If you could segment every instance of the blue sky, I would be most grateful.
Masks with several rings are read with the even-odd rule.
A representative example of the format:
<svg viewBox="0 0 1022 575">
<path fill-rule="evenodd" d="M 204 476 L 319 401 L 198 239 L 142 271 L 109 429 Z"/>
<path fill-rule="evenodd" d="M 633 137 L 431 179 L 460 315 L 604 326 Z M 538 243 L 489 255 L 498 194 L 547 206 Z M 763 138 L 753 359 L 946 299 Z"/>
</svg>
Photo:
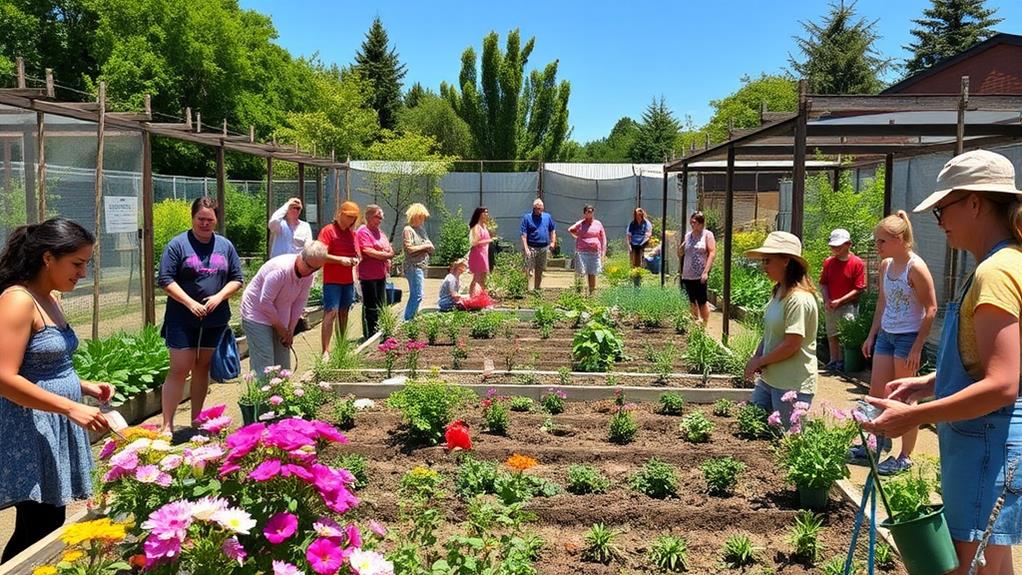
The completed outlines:
<svg viewBox="0 0 1022 575">
<path fill-rule="evenodd" d="M 240 0 L 241 6 L 270 15 L 279 32 L 278 43 L 297 56 L 317 54 L 324 63 L 350 64 L 375 16 L 380 17 L 407 70 L 406 88 L 416 81 L 436 90 L 442 81 L 457 82 L 461 54 L 470 44 L 479 52 L 483 36 L 493 30 L 500 34 L 502 47 L 507 31 L 519 27 L 523 38 L 537 38 L 528 69 L 539 68 L 559 58 L 559 78 L 571 81 L 570 117 L 573 139 L 582 142 L 606 136 L 620 116 L 639 117 L 652 98 L 662 95 L 679 120 L 689 115 L 698 127 L 713 113 L 708 101 L 724 97 L 739 88 L 741 76 L 780 72 L 787 67 L 788 55 L 795 50 L 793 36 L 803 34 L 799 20 L 819 20 L 827 11 L 827 2 L 803 0 L 770 1 L 738 0 L 654 2 L 643 0 L 629 2 L 594 0 L 479 2 L 444 0 L 418 1 Z M 920 18 L 929 0 L 859 0 L 856 7 L 861 16 L 875 23 L 881 52 L 902 62 L 908 53 L 901 47 L 911 41 L 912 18 Z M 997 8 L 1001 31 L 1022 35 L 1022 0 L 987 0 L 987 6 Z"/>
</svg>

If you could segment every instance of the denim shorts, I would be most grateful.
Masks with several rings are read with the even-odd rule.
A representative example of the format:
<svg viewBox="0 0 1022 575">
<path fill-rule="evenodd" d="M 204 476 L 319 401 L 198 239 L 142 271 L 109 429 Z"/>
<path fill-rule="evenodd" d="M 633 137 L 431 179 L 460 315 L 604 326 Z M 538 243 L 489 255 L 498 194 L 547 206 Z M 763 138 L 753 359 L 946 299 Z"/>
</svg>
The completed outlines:
<svg viewBox="0 0 1022 575">
<path fill-rule="evenodd" d="M 790 428 L 790 417 L 793 411 L 793 402 L 783 402 L 783 396 L 792 390 L 781 389 L 771 386 L 757 376 L 755 385 L 749 402 L 763 408 L 769 415 L 776 411 L 780 413 L 781 421 L 785 429 Z M 796 392 L 796 402 L 803 402 L 811 405 L 814 395 Z"/>
<path fill-rule="evenodd" d="M 323 284 L 323 306 L 325 310 L 330 311 L 341 309 L 348 311 L 354 302 L 354 284 Z"/>
<path fill-rule="evenodd" d="M 169 349 L 195 349 L 199 348 L 212 349 L 217 346 L 227 326 L 206 326 L 201 328 L 201 343 L 200 339 L 200 328 L 184 325 L 178 322 L 165 322 L 161 329 L 161 333 Z"/>
<path fill-rule="evenodd" d="M 874 355 L 892 356 L 901 359 L 907 359 L 914 344 L 917 338 L 917 332 L 901 334 L 891 334 L 885 331 L 881 330 L 876 337 L 875 344 Z"/>
</svg>

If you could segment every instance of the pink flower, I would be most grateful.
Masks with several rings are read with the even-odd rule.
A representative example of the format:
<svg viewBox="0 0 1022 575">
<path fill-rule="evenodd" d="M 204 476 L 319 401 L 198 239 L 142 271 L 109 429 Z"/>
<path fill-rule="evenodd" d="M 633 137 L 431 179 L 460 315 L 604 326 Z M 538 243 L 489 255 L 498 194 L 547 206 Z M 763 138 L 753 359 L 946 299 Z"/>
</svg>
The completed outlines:
<svg viewBox="0 0 1022 575">
<path fill-rule="evenodd" d="M 285 381 L 279 377 L 275 377 L 269 380 L 269 386 L 275 386 L 279 385 Z"/>
<path fill-rule="evenodd" d="M 798 396 L 797 392 L 793 390 L 788 390 L 781 398 L 783 402 L 790 403 L 797 401 Z"/>
<path fill-rule="evenodd" d="M 362 541 L 361 534 L 356 525 L 350 522 L 345 528 L 346 541 L 345 544 L 346 547 L 362 547 Z"/>
<path fill-rule="evenodd" d="M 869 435 L 867 439 L 867 446 L 870 451 L 877 452 L 877 439 L 876 435 Z"/>
<path fill-rule="evenodd" d="M 223 552 L 228 559 L 238 561 L 239 565 L 242 565 L 247 555 L 247 553 L 242 545 L 236 537 L 230 537 L 224 541 L 221 548 Z"/>
<path fill-rule="evenodd" d="M 781 416 L 779 411 L 774 411 L 768 418 L 767 422 L 770 426 L 779 427 L 781 426 Z"/>
<path fill-rule="evenodd" d="M 279 371 L 281 366 L 280 365 L 276 365 L 274 366 L 269 366 L 265 368 L 264 367 L 263 373 L 264 375 L 268 375 L 275 372 Z"/>
<path fill-rule="evenodd" d="M 279 372 L 279 377 L 286 379 L 291 377 L 294 373 L 290 370 L 286 369 L 281 369 Z"/>
<path fill-rule="evenodd" d="M 235 431 L 227 437 L 225 443 L 228 449 L 232 450 L 232 455 L 242 455 L 246 454 L 259 443 L 263 433 L 266 429 L 266 425 L 261 423 L 255 423 L 242 427 Z M 238 454 L 239 450 L 245 453 Z"/>
<path fill-rule="evenodd" d="M 312 473 L 304 467 L 299 465 L 289 463 L 281 466 L 280 473 L 281 477 L 289 477 L 294 476 L 306 482 L 310 482 L 314 479 Z"/>
<path fill-rule="evenodd" d="M 196 418 L 196 423 L 204 423 L 210 420 L 222 417 L 227 406 L 222 404 L 207 409 L 200 412 Z"/>
<path fill-rule="evenodd" d="M 208 462 L 214 461 L 218 460 L 224 456 L 224 452 L 222 448 L 219 444 L 213 443 L 211 444 L 201 445 L 193 449 L 186 448 L 182 453 L 184 463 L 188 465 L 203 469 Z"/>
<path fill-rule="evenodd" d="M 300 387 L 296 387 L 293 391 L 293 394 L 297 397 L 303 397 L 305 393 L 304 389 Z"/>
<path fill-rule="evenodd" d="M 314 571 L 319 575 L 335 575 L 339 570 L 342 565 L 343 558 L 340 547 L 328 539 L 321 538 L 316 540 L 307 548 L 306 557 Z"/>
<path fill-rule="evenodd" d="M 273 575 L 302 575 L 302 573 L 296 565 L 282 561 L 272 560 Z"/>
<path fill-rule="evenodd" d="M 137 452 L 134 450 L 126 449 L 114 455 L 110 460 L 111 467 L 116 468 L 120 468 L 126 471 L 133 471 L 138 465 L 139 461 Z"/>
<path fill-rule="evenodd" d="M 249 383 L 255 380 L 257 376 L 255 372 L 251 371 L 245 374 L 244 373 L 243 380 L 247 383 Z"/>
<path fill-rule="evenodd" d="M 275 412 L 273 411 L 269 411 L 267 412 L 262 414 L 257 418 L 261 421 L 269 421 L 275 418 L 276 416 Z"/>
<path fill-rule="evenodd" d="M 348 558 L 349 564 L 357 575 L 394 575 L 393 564 L 385 559 L 384 556 L 377 552 L 358 549 L 353 549 Z"/>
<path fill-rule="evenodd" d="M 222 477 L 234 472 L 240 470 L 240 466 L 236 463 L 232 462 L 227 462 L 220 467 L 218 471 L 219 475 Z"/>
<path fill-rule="evenodd" d="M 796 410 L 800 410 L 807 413 L 810 409 L 810 403 L 799 401 L 794 404 L 793 408 Z"/>
<path fill-rule="evenodd" d="M 419 351 L 427 347 L 428 343 L 413 340 L 409 340 L 406 344 L 406 349 L 409 351 Z"/>
<path fill-rule="evenodd" d="M 347 438 L 343 434 L 330 424 L 319 420 L 315 420 L 311 422 L 319 439 L 331 442 L 347 443 Z"/>
<path fill-rule="evenodd" d="M 277 395 L 272 395 L 268 400 L 269 403 L 274 406 L 278 406 L 282 404 L 284 400 L 281 396 Z"/>
<path fill-rule="evenodd" d="M 801 433 L 802 420 L 798 418 L 789 428 L 789 432 L 795 434 Z"/>
<path fill-rule="evenodd" d="M 178 468 L 182 464 L 183 460 L 182 456 L 177 454 L 171 454 L 166 456 L 159 462 L 160 468 L 164 471 L 170 471 Z"/>
<path fill-rule="evenodd" d="M 162 487 L 169 487 L 172 481 L 171 477 L 166 473 L 161 471 L 156 465 L 145 465 L 137 468 L 135 474 L 135 479 L 141 483 L 148 484 L 156 484 Z"/>
<path fill-rule="evenodd" d="M 378 345 L 378 351 L 385 354 L 394 351 L 398 348 L 398 343 L 396 339 L 392 338 L 389 338 L 382 343 Z"/>
<path fill-rule="evenodd" d="M 840 409 L 834 408 L 829 411 L 829 412 L 832 417 L 837 421 L 844 421 L 848 419 L 849 415 L 846 411 Z"/>
<path fill-rule="evenodd" d="M 219 416 L 214 418 L 211 418 L 201 424 L 200 429 L 212 434 L 218 434 L 222 431 L 230 426 L 233 420 L 228 416 Z"/>
<path fill-rule="evenodd" d="M 179 543 L 185 539 L 188 529 L 192 522 L 192 504 L 184 500 L 179 500 L 164 505 L 150 514 L 147 520 L 142 523 L 140 527 L 151 532 L 150 537 L 155 536 L 159 539 L 176 539 Z"/>
<path fill-rule="evenodd" d="M 860 411 L 856 409 L 852 409 L 851 414 L 852 418 L 858 423 L 868 422 L 868 418 Z"/>
<path fill-rule="evenodd" d="M 163 539 L 151 534 L 146 539 L 143 545 L 143 549 L 146 559 L 146 567 L 147 569 L 155 565 L 164 560 L 171 560 L 181 552 L 181 540 L 174 538 L 169 538 Z"/>
<path fill-rule="evenodd" d="M 375 520 L 370 520 L 369 524 L 369 528 L 373 533 L 382 538 L 387 536 L 388 530 L 382 524 Z"/>
<path fill-rule="evenodd" d="M 105 442 L 99 455 L 99 459 L 104 460 L 111 456 L 116 450 L 117 446 L 116 441 L 109 439 Z"/>
<path fill-rule="evenodd" d="M 324 517 L 313 523 L 313 529 L 320 538 L 333 539 L 339 544 L 344 535 L 340 525 L 333 520 L 327 517 Z"/>
<path fill-rule="evenodd" d="M 806 415 L 806 411 L 798 409 L 796 409 L 790 414 L 789 423 L 794 426 L 796 423 L 801 424 L 802 417 Z"/>
<path fill-rule="evenodd" d="M 274 515 L 268 520 L 263 532 L 264 535 L 269 542 L 275 545 L 284 541 L 294 534 L 298 525 L 298 521 L 295 515 L 285 512 L 281 512 Z"/>
<path fill-rule="evenodd" d="M 249 473 L 248 477 L 258 482 L 267 481 L 278 475 L 281 469 L 281 462 L 277 459 L 271 459 L 261 463 Z"/>
</svg>

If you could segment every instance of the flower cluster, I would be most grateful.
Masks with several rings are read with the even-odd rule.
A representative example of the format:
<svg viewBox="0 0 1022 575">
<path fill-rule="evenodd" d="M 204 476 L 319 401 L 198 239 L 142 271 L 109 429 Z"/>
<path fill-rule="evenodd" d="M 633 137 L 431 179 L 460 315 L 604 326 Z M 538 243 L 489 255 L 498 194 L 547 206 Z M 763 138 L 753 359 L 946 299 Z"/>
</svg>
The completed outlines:
<svg viewBox="0 0 1022 575">
<path fill-rule="evenodd" d="M 143 544 L 147 570 L 161 563 L 172 561 L 181 555 L 184 546 L 194 547 L 193 537 L 201 536 L 218 541 L 220 547 L 227 558 L 242 564 L 248 555 L 238 539 L 237 535 L 248 535 L 257 523 L 245 510 L 233 507 L 225 500 L 212 497 L 207 497 L 194 502 L 183 500 L 167 503 L 155 511 L 141 524 L 141 528 L 150 531 Z"/>
<path fill-rule="evenodd" d="M 529 469 L 537 465 L 538 463 L 536 459 L 515 453 L 505 461 L 505 465 L 513 470 L 521 472 Z"/>
<path fill-rule="evenodd" d="M 857 431 L 856 423 L 843 411 L 824 408 L 823 414 L 813 417 L 808 416 L 809 407 L 807 403 L 792 400 L 797 398 L 786 396 L 786 401 L 793 403 L 789 432 L 782 437 L 777 450 L 779 460 L 786 473 L 787 479 L 797 486 L 807 488 L 826 488 L 834 481 L 849 476 L 846 462 L 847 452 Z M 770 417 L 775 422 L 779 416 L 776 412 Z"/>
<path fill-rule="evenodd" d="M 94 575 L 113 575 L 121 570 L 124 566 L 116 552 L 117 545 L 124 541 L 130 524 L 123 522 L 114 522 L 106 518 L 69 525 L 60 536 L 66 548 L 56 565 L 44 565 L 33 569 L 33 575 L 55 575 L 59 574 Z"/>
<path fill-rule="evenodd" d="M 397 359 L 400 353 L 399 349 L 400 347 L 398 341 L 391 337 L 377 346 L 378 351 L 383 354 L 387 377 L 390 377 Z"/>
<path fill-rule="evenodd" d="M 313 420 L 318 409 L 326 400 L 326 394 L 330 389 L 329 385 L 324 386 L 319 384 L 305 383 L 294 380 L 292 372 L 279 366 L 270 366 L 265 368 L 262 376 L 251 372 L 242 377 L 246 384 L 246 389 L 239 401 L 244 405 L 260 406 L 258 420 L 267 421 L 288 417 L 301 417 Z"/>
<path fill-rule="evenodd" d="M 803 422 L 809 411 L 810 405 L 805 402 L 799 401 L 797 392 L 793 390 L 788 390 L 782 397 L 782 401 L 792 405 L 792 411 L 785 426 L 779 411 L 773 412 L 768 418 L 768 424 L 775 427 L 786 427 L 790 433 L 801 433 Z"/>
</svg>

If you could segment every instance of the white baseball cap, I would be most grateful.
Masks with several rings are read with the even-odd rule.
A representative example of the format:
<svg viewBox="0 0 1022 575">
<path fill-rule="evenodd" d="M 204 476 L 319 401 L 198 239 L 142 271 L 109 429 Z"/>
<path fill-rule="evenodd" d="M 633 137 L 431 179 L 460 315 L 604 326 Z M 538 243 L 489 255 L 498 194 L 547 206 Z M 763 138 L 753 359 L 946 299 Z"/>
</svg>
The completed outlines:
<svg viewBox="0 0 1022 575">
<path fill-rule="evenodd" d="M 798 237 L 790 233 L 782 231 L 775 231 L 768 234 L 761 247 L 751 250 L 745 252 L 746 257 L 750 258 L 761 257 L 764 255 L 782 255 L 790 257 L 797 261 L 802 265 L 804 269 L 808 269 L 808 263 L 802 255 L 802 243 Z"/>
<path fill-rule="evenodd" d="M 845 229 L 839 228 L 832 231 L 829 238 L 829 245 L 832 247 L 838 247 L 851 242 L 850 232 Z"/>
<path fill-rule="evenodd" d="M 1022 191 L 1015 187 L 1015 170 L 1010 160 L 1003 155 L 986 150 L 974 150 L 956 156 L 946 163 L 938 176 L 936 184 L 937 190 L 915 207 L 914 212 L 920 212 L 929 209 L 950 193 L 957 190 L 995 192 L 1022 195 Z"/>
</svg>

